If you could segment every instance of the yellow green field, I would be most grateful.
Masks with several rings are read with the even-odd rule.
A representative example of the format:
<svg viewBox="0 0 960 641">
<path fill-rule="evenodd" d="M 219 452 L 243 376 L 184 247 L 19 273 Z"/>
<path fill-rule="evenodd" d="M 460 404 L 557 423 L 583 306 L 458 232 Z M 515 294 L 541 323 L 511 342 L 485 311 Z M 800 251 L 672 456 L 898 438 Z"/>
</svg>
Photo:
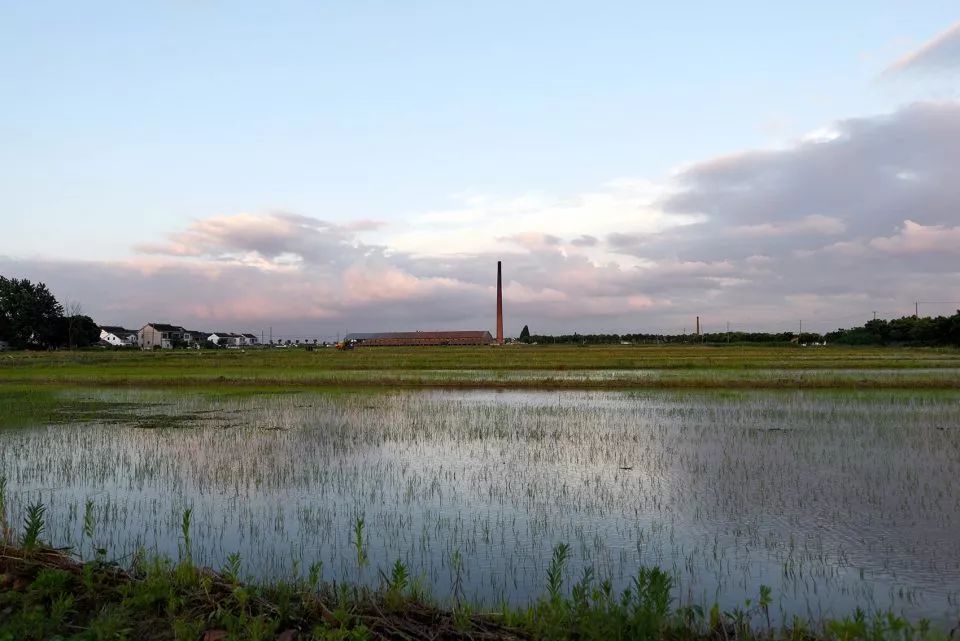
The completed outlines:
<svg viewBox="0 0 960 641">
<path fill-rule="evenodd" d="M 628 388 L 741 387 L 932 388 L 952 389 L 960 386 L 960 351 L 954 349 L 805 347 L 621 346 L 560 346 L 372 348 L 341 352 L 333 349 L 268 349 L 141 352 L 137 351 L 13 352 L 0 355 L 0 384 L 58 384 L 164 386 L 228 385 L 373 386 Z"/>
</svg>

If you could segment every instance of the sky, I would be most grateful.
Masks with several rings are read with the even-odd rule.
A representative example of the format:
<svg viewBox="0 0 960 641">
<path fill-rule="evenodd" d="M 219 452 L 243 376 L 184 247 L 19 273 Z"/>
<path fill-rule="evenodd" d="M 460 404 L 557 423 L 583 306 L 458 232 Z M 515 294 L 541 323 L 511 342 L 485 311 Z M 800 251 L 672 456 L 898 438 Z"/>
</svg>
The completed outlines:
<svg viewBox="0 0 960 641">
<path fill-rule="evenodd" d="M 705 330 L 828 330 L 911 313 L 950 314 L 960 306 L 960 14 L 954 2 L 658 3 L 615 1 L 258 2 L 173 0 L 151 3 L 3 2 L 0 14 L 0 275 L 37 280 L 102 324 L 139 327 L 147 322 L 169 322 L 197 329 L 330 337 L 347 331 L 493 329 L 496 260 L 504 261 L 506 334 L 531 333 L 691 331 L 698 314 Z"/>
</svg>

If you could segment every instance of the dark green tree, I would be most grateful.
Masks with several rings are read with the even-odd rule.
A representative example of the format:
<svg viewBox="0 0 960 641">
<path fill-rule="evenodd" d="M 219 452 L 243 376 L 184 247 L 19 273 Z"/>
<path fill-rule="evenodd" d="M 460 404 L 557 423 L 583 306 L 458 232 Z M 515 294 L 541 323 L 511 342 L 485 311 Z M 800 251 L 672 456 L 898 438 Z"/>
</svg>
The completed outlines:
<svg viewBox="0 0 960 641">
<path fill-rule="evenodd" d="M 527 325 L 524 325 L 519 336 L 519 341 L 527 341 L 530 337 L 530 333 Z"/>
<path fill-rule="evenodd" d="M 78 348 L 88 347 L 97 343 L 100 337 L 100 329 L 93 319 L 88 316 L 80 314 L 75 314 L 70 316 L 62 317 L 59 321 L 56 345 L 61 347 Z"/>
<path fill-rule="evenodd" d="M 22 349 L 30 347 L 42 348 L 57 346 L 64 309 L 43 283 L 32 284 L 28 279 L 6 278 L 0 275 L 0 337 L 7 341 L 15 348 Z"/>
</svg>

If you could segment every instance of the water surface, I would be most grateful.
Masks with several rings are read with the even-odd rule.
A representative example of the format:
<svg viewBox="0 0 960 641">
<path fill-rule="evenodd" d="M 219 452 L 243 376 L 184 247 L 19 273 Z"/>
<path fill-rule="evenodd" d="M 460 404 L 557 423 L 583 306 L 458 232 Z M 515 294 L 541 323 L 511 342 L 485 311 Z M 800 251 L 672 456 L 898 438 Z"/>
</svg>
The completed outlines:
<svg viewBox="0 0 960 641">
<path fill-rule="evenodd" d="M 176 557 L 183 547 L 180 526 L 185 508 L 193 509 L 191 552 L 196 560 L 216 567 L 237 550 L 250 576 L 278 579 L 322 561 L 324 579 L 371 584 L 399 557 L 442 600 L 459 581 L 467 598 L 491 605 L 503 600 L 519 605 L 542 593 L 552 546 L 563 541 L 572 545 L 571 581 L 587 566 L 624 588 L 641 565 L 657 565 L 673 575 L 677 602 L 733 607 L 758 594 L 760 583 L 772 587 L 777 615 L 813 617 L 848 615 L 854 608 L 886 609 L 948 624 L 960 614 L 960 392 L 577 392 L 415 391 L 388 393 L 195 394 L 151 391 L 63 391 L 64 406 L 74 408 L 57 419 L 0 431 L 0 472 L 8 478 L 8 513 L 19 524 L 28 503 L 40 500 L 48 507 L 48 536 L 55 545 L 78 545 L 85 555 L 103 545 L 114 556 L 130 555 L 139 546 Z M 81 536 L 85 500 L 95 501 L 96 533 L 92 543 Z M 359 565 L 352 541 L 357 519 L 362 517 L 368 565 Z M 451 560 L 456 552 L 463 560 L 460 579 Z"/>
</svg>

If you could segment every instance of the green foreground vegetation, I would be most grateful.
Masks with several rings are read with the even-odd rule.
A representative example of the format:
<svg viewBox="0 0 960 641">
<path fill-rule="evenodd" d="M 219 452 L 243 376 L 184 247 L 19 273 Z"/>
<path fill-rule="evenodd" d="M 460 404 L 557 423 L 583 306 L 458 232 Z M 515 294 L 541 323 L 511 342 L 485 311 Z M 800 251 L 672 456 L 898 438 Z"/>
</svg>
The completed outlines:
<svg viewBox="0 0 960 641">
<path fill-rule="evenodd" d="M 320 567 L 311 566 L 304 577 L 298 570 L 289 580 L 261 586 L 242 581 L 242 558 L 233 554 L 220 572 L 197 566 L 190 557 L 190 510 L 184 512 L 180 558 L 175 561 L 136 553 L 126 566 L 106 560 L 99 549 L 94 560 L 83 562 L 43 544 L 44 506 L 37 503 L 29 508 L 21 536 L 16 540 L 0 510 L 0 641 L 59 639 L 96 640 L 126 639 L 202 641 L 324 639 L 336 640 L 451 639 L 494 640 L 528 639 L 609 641 L 622 639 L 721 640 L 780 639 L 794 641 L 818 639 L 842 641 L 945 640 L 953 636 L 922 621 L 913 624 L 889 612 L 868 616 L 859 610 L 849 617 L 812 624 L 799 618 L 776 624 L 770 620 L 771 590 L 761 585 L 757 597 L 730 611 L 673 605 L 671 577 L 657 568 L 640 568 L 630 587 L 616 595 L 607 581 L 597 581 L 589 568 L 571 584 L 565 574 L 571 548 L 558 544 L 546 574 L 543 596 L 526 608 L 501 607 L 498 611 L 480 612 L 461 599 L 455 584 L 453 593 L 441 601 L 430 596 L 399 560 L 390 569 L 379 569 L 381 587 L 374 591 L 342 584 L 322 583 Z M 89 502 L 84 521 L 85 543 L 94 547 L 95 527 Z M 361 536 L 356 547 L 358 567 L 367 563 Z M 456 553 L 451 561 L 458 574 L 464 570 Z"/>
<path fill-rule="evenodd" d="M 241 350 L 179 350 L 148 352 L 133 350 L 95 350 L 39 352 L 11 352 L 0 354 L 0 384 L 49 384 L 115 386 L 325 386 L 555 388 L 591 389 L 656 388 L 910 388 L 960 389 L 960 349 L 932 348 L 713 346 L 510 346 L 499 347 L 360 348 L 348 351 L 328 349 L 268 348 Z"/>
</svg>

